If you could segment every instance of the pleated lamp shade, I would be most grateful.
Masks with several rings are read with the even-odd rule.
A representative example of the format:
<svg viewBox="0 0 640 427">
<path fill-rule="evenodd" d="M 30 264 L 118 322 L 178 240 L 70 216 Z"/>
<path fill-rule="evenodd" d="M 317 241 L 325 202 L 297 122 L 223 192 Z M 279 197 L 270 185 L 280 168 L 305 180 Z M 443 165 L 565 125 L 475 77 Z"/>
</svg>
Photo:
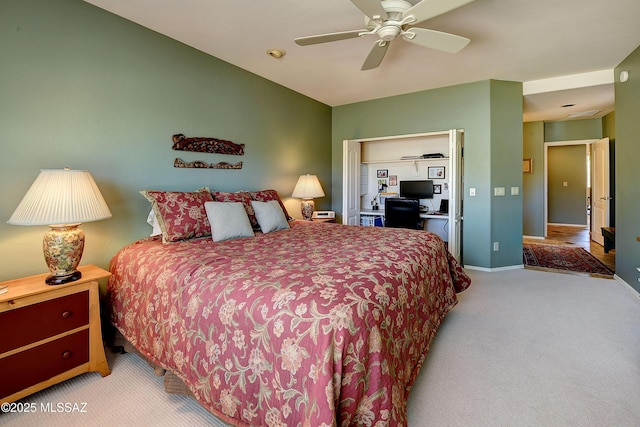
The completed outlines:
<svg viewBox="0 0 640 427">
<path fill-rule="evenodd" d="M 316 175 L 305 174 L 307 175 L 301 175 L 292 193 L 292 197 L 303 199 L 301 203 L 301 210 L 303 218 L 308 221 L 312 220 L 312 216 L 315 208 L 313 198 L 320 197 L 324 197 L 325 195 L 320 183 Z"/>
<path fill-rule="evenodd" d="M 44 169 L 40 173 L 7 223 L 17 225 L 45 225 L 83 223 L 110 218 L 112 215 L 91 174 L 87 171 L 64 169 Z"/>
<path fill-rule="evenodd" d="M 51 274 L 45 281 L 51 285 L 58 285 L 81 279 L 81 272 L 77 269 L 83 253 L 85 237 L 84 232 L 78 227 L 80 223 L 102 220 L 112 216 L 110 211 L 89 171 L 72 170 L 68 169 L 58 170 L 46 169 L 42 170 L 8 221 L 9 224 L 20 225 L 47 225 L 51 229 L 44 235 L 43 242 L 44 257 Z"/>
<path fill-rule="evenodd" d="M 325 194 L 318 179 L 316 175 L 305 174 L 307 175 L 301 175 L 292 193 L 292 197 L 297 198 L 308 199 L 320 197 L 324 197 Z"/>
</svg>

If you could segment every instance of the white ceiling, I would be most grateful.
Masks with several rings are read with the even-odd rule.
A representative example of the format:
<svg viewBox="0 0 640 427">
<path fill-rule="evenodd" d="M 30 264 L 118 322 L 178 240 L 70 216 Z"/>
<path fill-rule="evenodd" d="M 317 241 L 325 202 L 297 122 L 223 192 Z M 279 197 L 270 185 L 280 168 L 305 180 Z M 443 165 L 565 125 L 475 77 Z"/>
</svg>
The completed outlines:
<svg viewBox="0 0 640 427">
<path fill-rule="evenodd" d="M 613 111 L 613 69 L 640 44 L 640 0 L 478 0 L 422 23 L 417 26 L 457 34 L 471 39 L 470 44 L 457 54 L 449 54 L 416 46 L 399 38 L 393 41 L 380 67 L 367 71 L 359 70 L 377 36 L 371 36 L 303 47 L 293 43 L 296 37 L 364 28 L 364 15 L 348 0 L 84 0 L 90 3 L 331 106 L 340 105 L 418 91 L 489 79 L 524 82 L 525 102 L 525 121 L 551 121 L 564 119 L 570 112 L 599 111 L 590 117 L 599 117 Z M 287 55 L 277 60 L 266 53 L 269 49 L 283 49 Z M 566 104 L 576 104 L 572 107 L 559 108 Z"/>
</svg>

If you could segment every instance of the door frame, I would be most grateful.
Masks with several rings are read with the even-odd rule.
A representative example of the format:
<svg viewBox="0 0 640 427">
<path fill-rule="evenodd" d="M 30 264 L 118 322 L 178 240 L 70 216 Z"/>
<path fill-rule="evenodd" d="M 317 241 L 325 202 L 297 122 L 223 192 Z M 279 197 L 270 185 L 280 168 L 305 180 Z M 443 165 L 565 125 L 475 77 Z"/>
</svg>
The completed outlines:
<svg viewBox="0 0 640 427">
<path fill-rule="evenodd" d="M 592 191 L 591 204 L 591 212 L 590 237 L 592 241 L 604 246 L 604 238 L 601 231 L 601 227 L 609 227 L 611 223 L 611 207 L 613 196 L 611 193 L 610 176 L 610 139 L 605 137 L 591 144 L 591 187 Z M 599 147 L 604 148 L 602 156 L 595 155 Z M 602 170 L 598 167 L 602 163 Z M 596 192 L 600 189 L 600 193 Z"/>
<path fill-rule="evenodd" d="M 447 136 L 449 145 L 448 149 L 449 157 L 448 161 L 449 175 L 448 183 L 449 187 L 449 214 L 447 223 L 448 243 L 448 250 L 455 257 L 457 261 L 462 262 L 462 233 L 463 209 L 462 205 L 464 193 L 464 165 L 463 161 L 464 129 L 452 129 L 443 131 L 357 139 L 343 140 L 343 179 L 342 224 L 359 225 L 359 208 L 356 214 L 352 214 L 356 198 L 360 206 L 360 171 L 354 172 L 356 168 L 354 162 L 361 163 L 362 151 L 362 143 L 385 140 L 399 140 L 418 137 Z"/>
<path fill-rule="evenodd" d="M 551 147 L 558 146 L 581 145 L 585 145 L 589 151 L 592 143 L 600 140 L 598 139 L 588 139 L 586 140 L 556 141 L 548 142 L 544 142 L 544 151 L 543 155 L 544 169 L 543 202 L 543 233 L 545 238 L 547 237 L 548 223 L 548 148 Z M 591 183 L 589 183 L 589 188 L 591 187 Z M 586 225 L 590 228 L 590 224 Z"/>
</svg>

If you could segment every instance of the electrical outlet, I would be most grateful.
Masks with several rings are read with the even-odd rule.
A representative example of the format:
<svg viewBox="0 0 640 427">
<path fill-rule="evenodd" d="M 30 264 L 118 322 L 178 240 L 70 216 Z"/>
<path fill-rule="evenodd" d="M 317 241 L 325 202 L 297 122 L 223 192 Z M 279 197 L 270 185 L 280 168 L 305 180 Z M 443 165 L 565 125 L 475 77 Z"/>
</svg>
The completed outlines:
<svg viewBox="0 0 640 427">
<path fill-rule="evenodd" d="M 499 242 L 493 242 L 493 251 L 499 251 Z"/>
</svg>

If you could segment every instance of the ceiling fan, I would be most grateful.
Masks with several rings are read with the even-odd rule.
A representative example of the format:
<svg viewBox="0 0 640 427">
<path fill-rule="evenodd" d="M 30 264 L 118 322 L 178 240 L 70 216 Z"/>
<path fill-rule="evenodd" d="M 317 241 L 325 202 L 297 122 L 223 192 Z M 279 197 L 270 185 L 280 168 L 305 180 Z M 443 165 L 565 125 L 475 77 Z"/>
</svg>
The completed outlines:
<svg viewBox="0 0 640 427">
<path fill-rule="evenodd" d="M 451 53 L 457 53 L 471 41 L 467 38 L 429 29 L 413 27 L 414 25 L 462 6 L 474 0 L 423 0 L 414 5 L 404 0 L 351 0 L 354 5 L 365 14 L 365 29 L 354 30 L 295 38 L 295 42 L 299 45 L 304 46 L 342 40 L 370 35 L 376 35 L 380 38 L 375 42 L 363 64 L 361 70 L 369 70 L 378 67 L 382 61 L 390 44 L 397 36 L 401 36 L 405 40 L 420 46 Z"/>
</svg>

